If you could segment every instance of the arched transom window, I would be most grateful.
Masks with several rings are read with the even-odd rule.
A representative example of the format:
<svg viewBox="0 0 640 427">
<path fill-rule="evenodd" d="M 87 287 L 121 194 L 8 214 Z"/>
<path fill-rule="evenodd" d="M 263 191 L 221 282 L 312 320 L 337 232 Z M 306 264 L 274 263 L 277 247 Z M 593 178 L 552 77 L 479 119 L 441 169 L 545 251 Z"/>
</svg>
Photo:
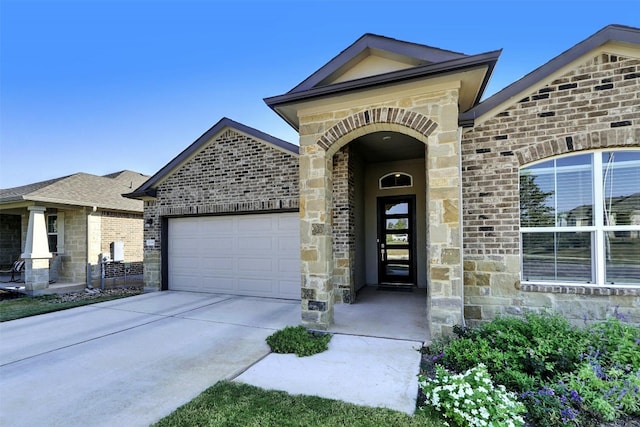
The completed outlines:
<svg viewBox="0 0 640 427">
<path fill-rule="evenodd" d="M 400 172 L 392 172 L 381 177 L 379 181 L 379 185 L 380 189 L 384 189 L 406 187 L 412 187 L 413 183 L 412 176 L 408 174 Z"/>
</svg>

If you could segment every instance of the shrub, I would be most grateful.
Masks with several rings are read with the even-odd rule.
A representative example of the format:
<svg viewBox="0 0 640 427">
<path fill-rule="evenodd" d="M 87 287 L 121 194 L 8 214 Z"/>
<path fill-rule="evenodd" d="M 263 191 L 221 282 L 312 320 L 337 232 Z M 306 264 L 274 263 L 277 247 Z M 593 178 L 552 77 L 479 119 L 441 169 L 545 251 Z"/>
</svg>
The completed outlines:
<svg viewBox="0 0 640 427">
<path fill-rule="evenodd" d="M 277 331 L 266 339 L 267 343 L 275 353 L 294 353 L 298 356 L 308 356 L 322 352 L 328 349 L 328 344 L 331 338 L 330 334 L 317 333 L 308 331 L 304 326 L 300 325 L 295 327 L 288 326 L 281 330 Z"/>
<path fill-rule="evenodd" d="M 574 327 L 564 318 L 558 315 L 529 313 L 523 317 L 501 317 L 473 329 L 458 329 L 460 338 L 450 343 L 444 350 L 442 362 L 447 368 L 459 372 L 469 369 L 479 363 L 485 364 L 489 372 L 498 383 L 504 384 L 507 388 L 520 392 L 542 388 L 546 383 L 557 381 L 563 373 L 571 372 L 581 363 L 580 356 L 587 349 L 588 335 L 585 331 Z"/>
<path fill-rule="evenodd" d="M 507 391 L 504 386 L 500 385 L 495 386 L 485 366 L 482 364 L 470 369 L 461 374 L 451 374 L 440 365 L 436 366 L 435 378 L 431 379 L 420 375 L 419 384 L 426 397 L 426 402 L 429 403 L 447 419 L 459 426 L 467 426 L 512 427 L 525 425 L 522 415 L 525 411 L 524 405 L 518 401 L 515 394 Z"/>
</svg>

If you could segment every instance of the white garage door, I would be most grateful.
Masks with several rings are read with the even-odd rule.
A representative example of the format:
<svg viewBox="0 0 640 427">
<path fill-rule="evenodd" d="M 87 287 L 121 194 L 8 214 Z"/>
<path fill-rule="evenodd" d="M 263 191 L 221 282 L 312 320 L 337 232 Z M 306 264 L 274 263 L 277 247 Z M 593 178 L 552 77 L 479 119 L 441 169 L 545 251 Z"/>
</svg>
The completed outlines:
<svg viewBox="0 0 640 427">
<path fill-rule="evenodd" d="M 293 213 L 173 218 L 169 219 L 168 234 L 168 287 L 172 290 L 181 290 L 283 298 L 300 299 L 300 267 L 299 214 Z"/>
</svg>

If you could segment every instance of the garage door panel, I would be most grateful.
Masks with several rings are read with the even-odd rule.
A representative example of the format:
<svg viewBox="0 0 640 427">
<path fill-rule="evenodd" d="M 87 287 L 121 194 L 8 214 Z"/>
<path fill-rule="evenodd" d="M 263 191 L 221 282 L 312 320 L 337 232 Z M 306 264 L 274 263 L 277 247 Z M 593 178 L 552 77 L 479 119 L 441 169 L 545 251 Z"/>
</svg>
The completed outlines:
<svg viewBox="0 0 640 427">
<path fill-rule="evenodd" d="M 247 295 L 268 296 L 273 295 L 275 286 L 274 285 L 273 280 L 256 278 L 247 278 L 243 277 L 238 279 L 238 291 L 243 294 Z"/>
<path fill-rule="evenodd" d="M 280 213 L 276 214 L 244 215 L 217 217 L 191 217 L 170 219 L 168 234 L 168 255 L 169 285 L 170 289 L 300 299 L 299 222 L 299 213 Z"/>
<path fill-rule="evenodd" d="M 247 236 L 247 237 L 238 238 L 238 248 L 242 250 L 259 251 L 269 251 L 273 249 L 273 245 L 272 238 L 270 237 Z"/>
<path fill-rule="evenodd" d="M 247 216 L 238 217 L 237 223 L 239 228 L 249 231 L 257 231 L 263 233 L 267 230 L 271 230 L 273 220 L 272 216 L 268 215 L 264 215 L 260 216 L 251 215 Z"/>
<path fill-rule="evenodd" d="M 206 218 L 202 218 L 201 221 L 202 230 L 201 231 L 202 235 L 214 237 L 221 234 L 229 234 L 233 232 L 234 226 L 234 221 L 229 217 L 208 217 Z"/>
</svg>

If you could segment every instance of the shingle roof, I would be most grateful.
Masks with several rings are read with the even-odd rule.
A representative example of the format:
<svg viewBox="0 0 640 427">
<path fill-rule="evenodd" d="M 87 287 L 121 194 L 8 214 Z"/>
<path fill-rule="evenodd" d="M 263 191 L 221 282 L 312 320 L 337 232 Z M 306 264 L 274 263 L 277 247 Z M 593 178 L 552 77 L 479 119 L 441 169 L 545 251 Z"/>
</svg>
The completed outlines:
<svg viewBox="0 0 640 427">
<path fill-rule="evenodd" d="M 0 205 L 23 201 L 93 207 L 116 210 L 143 212 L 143 202 L 126 198 L 121 194 L 130 192 L 144 182 L 148 176 L 132 171 L 121 171 L 103 176 L 98 176 L 85 173 L 80 173 L 18 187 L 4 189 L 0 189 Z"/>
</svg>

